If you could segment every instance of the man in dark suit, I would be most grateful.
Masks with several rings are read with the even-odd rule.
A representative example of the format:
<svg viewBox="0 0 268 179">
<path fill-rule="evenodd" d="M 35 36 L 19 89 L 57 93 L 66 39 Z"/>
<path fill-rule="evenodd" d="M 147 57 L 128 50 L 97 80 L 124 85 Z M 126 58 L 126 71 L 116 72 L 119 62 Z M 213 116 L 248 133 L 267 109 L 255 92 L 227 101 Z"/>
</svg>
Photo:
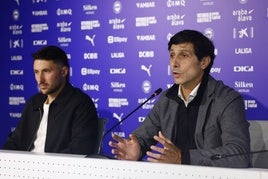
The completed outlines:
<svg viewBox="0 0 268 179">
<path fill-rule="evenodd" d="M 214 45 L 208 38 L 198 31 L 192 30 L 184 30 L 174 35 L 170 40 L 168 44 L 168 48 L 170 57 L 170 66 L 174 79 L 174 85 L 162 93 L 154 107 L 140 127 L 139 127 L 130 135 L 129 139 L 123 139 L 113 134 L 114 141 L 110 141 L 109 145 L 113 147 L 112 152 L 116 158 L 126 160 L 140 160 L 146 155 L 148 156 L 147 160 L 151 162 L 158 162 L 195 165 L 226 167 L 249 167 L 249 158 L 248 154 L 250 149 L 249 124 L 245 118 L 245 109 L 243 100 L 240 94 L 231 88 L 216 80 L 209 74 L 215 57 L 214 52 Z M 211 157 L 218 154 L 241 154 L 234 157 L 229 157 L 217 160 L 213 160 Z M 158 141 L 161 145 L 155 145 Z"/>
</svg>

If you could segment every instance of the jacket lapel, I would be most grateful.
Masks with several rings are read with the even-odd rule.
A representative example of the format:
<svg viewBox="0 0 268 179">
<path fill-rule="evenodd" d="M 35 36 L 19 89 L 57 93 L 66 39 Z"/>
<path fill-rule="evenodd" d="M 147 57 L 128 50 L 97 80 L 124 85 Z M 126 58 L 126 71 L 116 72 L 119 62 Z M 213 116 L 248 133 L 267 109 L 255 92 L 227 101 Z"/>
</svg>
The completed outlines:
<svg viewBox="0 0 268 179">
<path fill-rule="evenodd" d="M 203 130 L 206 120 L 207 112 L 214 98 L 213 94 L 214 94 L 215 89 L 216 85 L 216 80 L 210 76 L 209 75 L 208 80 L 207 87 L 205 91 L 200 105 L 198 114 L 196 127 L 195 132 L 195 139 L 197 147 L 198 148 L 203 148 L 204 142 L 204 137 Z"/>
</svg>

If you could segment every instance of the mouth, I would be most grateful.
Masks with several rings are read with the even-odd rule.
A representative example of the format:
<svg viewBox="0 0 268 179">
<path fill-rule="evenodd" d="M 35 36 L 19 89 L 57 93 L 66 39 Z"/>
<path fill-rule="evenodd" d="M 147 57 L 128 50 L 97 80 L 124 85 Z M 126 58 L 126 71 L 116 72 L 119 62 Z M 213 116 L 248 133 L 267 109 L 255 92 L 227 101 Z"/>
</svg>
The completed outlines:
<svg viewBox="0 0 268 179">
<path fill-rule="evenodd" d="M 175 77 L 179 77 L 180 75 L 180 73 L 175 71 L 173 71 L 173 76 Z"/>
<path fill-rule="evenodd" d="M 47 85 L 43 83 L 42 83 L 38 85 L 39 89 L 43 89 L 46 88 Z"/>
</svg>

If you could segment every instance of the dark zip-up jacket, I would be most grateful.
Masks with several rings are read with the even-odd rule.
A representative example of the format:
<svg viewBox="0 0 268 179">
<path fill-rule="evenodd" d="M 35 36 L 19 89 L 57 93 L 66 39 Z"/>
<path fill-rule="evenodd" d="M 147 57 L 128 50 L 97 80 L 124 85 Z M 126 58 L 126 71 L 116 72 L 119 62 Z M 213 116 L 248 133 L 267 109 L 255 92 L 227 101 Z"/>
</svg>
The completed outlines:
<svg viewBox="0 0 268 179">
<path fill-rule="evenodd" d="M 50 105 L 47 126 L 47 134 L 45 144 L 45 152 L 56 153 L 61 153 L 82 154 L 86 155 L 91 154 L 95 151 L 97 140 L 97 112 L 94 104 L 90 97 L 77 88 L 75 88 L 68 82 L 56 98 Z M 23 110 L 21 119 L 16 128 L 12 133 L 10 133 L 4 145 L 3 149 L 13 150 L 30 151 L 34 147 L 33 145 L 36 135 L 43 113 L 43 105 L 47 97 L 47 96 L 40 93 L 31 97 L 27 102 Z"/>
</svg>

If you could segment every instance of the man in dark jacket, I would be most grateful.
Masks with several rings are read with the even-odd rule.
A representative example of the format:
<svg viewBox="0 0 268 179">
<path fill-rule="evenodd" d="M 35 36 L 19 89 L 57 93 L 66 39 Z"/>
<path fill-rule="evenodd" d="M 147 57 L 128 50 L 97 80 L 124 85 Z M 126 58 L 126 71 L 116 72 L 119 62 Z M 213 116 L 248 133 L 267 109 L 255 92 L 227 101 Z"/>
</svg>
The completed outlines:
<svg viewBox="0 0 268 179">
<path fill-rule="evenodd" d="M 169 89 L 162 93 L 154 107 L 140 127 L 139 127 L 131 134 L 129 139 L 124 139 L 117 136 L 113 135 L 114 140 L 109 143 L 114 149 L 112 151 L 116 158 L 127 160 L 138 160 L 147 155 L 147 160 L 151 162 L 157 162 L 221 167 L 249 167 L 250 140 L 249 135 L 249 124 L 245 118 L 245 108 L 241 95 L 233 89 L 216 80 L 209 74 L 215 57 L 214 52 L 214 45 L 208 38 L 198 31 L 192 30 L 184 30 L 174 35 L 170 40 L 168 47 L 170 58 L 170 66 L 174 80 L 174 85 Z M 236 156 L 221 158 L 221 156 L 236 155 Z M 158 141 L 161 145 L 155 145 Z"/>
<path fill-rule="evenodd" d="M 61 49 L 55 46 L 47 46 L 42 48 L 33 54 L 34 63 L 33 65 L 35 77 L 40 91 L 41 92 L 31 97 L 27 102 L 23 110 L 21 119 L 13 132 L 9 134 L 3 148 L 10 150 L 30 151 L 40 153 L 48 152 L 55 153 L 64 153 L 88 155 L 93 153 L 96 147 L 97 130 L 97 112 L 94 104 L 90 97 L 77 88 L 74 88 L 69 82 L 69 63 L 65 52 Z"/>
</svg>

